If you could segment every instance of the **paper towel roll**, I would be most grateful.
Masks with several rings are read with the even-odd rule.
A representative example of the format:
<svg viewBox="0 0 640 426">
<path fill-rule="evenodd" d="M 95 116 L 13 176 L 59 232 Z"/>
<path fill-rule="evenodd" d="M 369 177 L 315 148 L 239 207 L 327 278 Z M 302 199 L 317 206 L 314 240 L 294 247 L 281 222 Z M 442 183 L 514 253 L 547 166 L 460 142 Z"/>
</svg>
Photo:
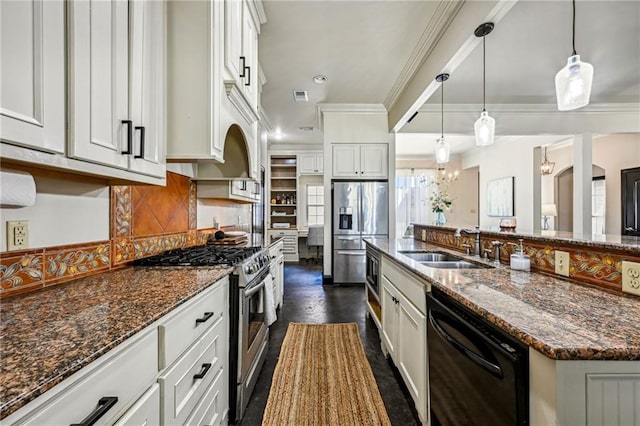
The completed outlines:
<svg viewBox="0 0 640 426">
<path fill-rule="evenodd" d="M 36 189 L 35 182 L 32 175 L 28 173 L 19 171 L 0 171 L 0 207 L 19 207 L 34 206 L 36 198 Z"/>
</svg>

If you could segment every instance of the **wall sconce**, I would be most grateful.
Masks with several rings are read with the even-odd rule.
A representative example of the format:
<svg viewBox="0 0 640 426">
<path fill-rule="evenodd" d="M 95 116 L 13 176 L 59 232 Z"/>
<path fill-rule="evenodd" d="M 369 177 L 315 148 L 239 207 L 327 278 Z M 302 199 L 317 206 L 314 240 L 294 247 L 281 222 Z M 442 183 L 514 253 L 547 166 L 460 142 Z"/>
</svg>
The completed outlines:
<svg viewBox="0 0 640 426">
<path fill-rule="evenodd" d="M 541 209 L 541 214 L 543 217 L 544 222 L 543 223 L 543 229 L 545 230 L 549 230 L 549 217 L 553 217 L 557 216 L 557 209 L 555 203 L 550 203 L 552 204 L 542 204 Z"/>
<path fill-rule="evenodd" d="M 547 156 L 547 149 L 545 146 L 544 151 L 544 160 L 541 164 L 540 168 L 542 176 L 543 175 L 548 175 L 553 173 L 554 165 L 555 167 L 555 162 L 552 162 L 548 161 Z"/>
</svg>

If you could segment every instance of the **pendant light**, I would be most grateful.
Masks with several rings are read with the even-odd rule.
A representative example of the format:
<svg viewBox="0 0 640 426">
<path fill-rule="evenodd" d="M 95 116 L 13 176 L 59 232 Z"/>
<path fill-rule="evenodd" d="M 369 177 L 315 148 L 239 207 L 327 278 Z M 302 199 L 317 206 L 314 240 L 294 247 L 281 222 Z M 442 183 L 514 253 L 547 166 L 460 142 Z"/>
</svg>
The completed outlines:
<svg viewBox="0 0 640 426">
<path fill-rule="evenodd" d="M 441 74 L 436 77 L 436 81 L 442 83 L 441 88 L 441 137 L 436 141 L 435 150 L 436 164 L 444 164 L 449 162 L 450 152 L 450 147 L 449 143 L 445 140 L 444 135 L 444 117 L 443 110 L 444 88 L 444 82 L 449 79 L 449 74 L 445 73 Z"/>
<path fill-rule="evenodd" d="M 568 58 L 567 65 L 558 72 L 555 77 L 555 84 L 558 110 L 564 111 L 577 109 L 588 105 L 591 91 L 593 72 L 593 66 L 588 63 L 580 61 L 580 57 L 577 53 L 575 47 L 575 0 L 572 0 L 573 10 L 572 33 L 572 44 L 573 50 L 572 55 Z"/>
<path fill-rule="evenodd" d="M 544 160 L 541 164 L 540 171 L 541 169 L 541 175 L 549 175 L 553 173 L 555 162 L 552 162 L 548 161 L 547 156 L 547 149 L 548 148 L 544 147 Z"/>
<path fill-rule="evenodd" d="M 476 145 L 483 146 L 492 145 L 494 141 L 495 127 L 495 119 L 489 116 L 488 112 L 486 110 L 486 55 L 485 36 L 491 33 L 494 27 L 494 24 L 490 22 L 486 22 L 477 27 L 474 33 L 476 37 L 482 37 L 483 45 L 483 109 L 480 116 L 475 122 L 474 126 Z"/>
</svg>

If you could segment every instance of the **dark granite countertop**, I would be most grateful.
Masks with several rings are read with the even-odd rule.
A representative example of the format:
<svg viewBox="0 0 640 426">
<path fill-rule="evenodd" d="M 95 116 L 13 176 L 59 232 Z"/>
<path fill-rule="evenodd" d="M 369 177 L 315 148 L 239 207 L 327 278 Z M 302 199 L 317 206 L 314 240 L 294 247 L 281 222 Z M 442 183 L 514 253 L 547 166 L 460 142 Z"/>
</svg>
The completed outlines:
<svg viewBox="0 0 640 426">
<path fill-rule="evenodd" d="M 379 250 L 401 266 L 407 268 L 487 320 L 553 360 L 640 360 L 640 297 L 620 295 L 533 272 L 514 271 L 504 264 L 496 267 L 495 263 L 419 241 L 408 239 L 395 240 L 368 238 L 366 242 Z M 421 250 L 447 252 L 466 259 L 495 266 L 487 269 L 440 269 L 430 268 L 414 261 L 399 251 Z"/>
<path fill-rule="evenodd" d="M 536 231 L 517 230 L 510 232 L 500 231 L 499 227 L 493 227 L 491 228 L 480 228 L 481 233 L 488 236 L 503 237 L 507 237 L 515 239 L 521 238 L 550 243 L 558 242 L 575 246 L 623 250 L 635 253 L 640 253 L 640 237 L 616 234 L 594 235 L 586 235 L 569 232 L 553 231 Z M 452 232 L 459 228 L 473 229 L 475 226 L 455 226 L 451 225 L 439 226 L 423 224 L 413 224 L 417 226 L 442 230 L 448 230 Z"/>
<path fill-rule="evenodd" d="M 68 283 L 0 300 L 0 419 L 4 418 L 118 345 L 230 273 L 233 268 L 194 267 L 156 268 L 146 267 L 129 267 L 124 269 L 79 279 Z"/>
</svg>

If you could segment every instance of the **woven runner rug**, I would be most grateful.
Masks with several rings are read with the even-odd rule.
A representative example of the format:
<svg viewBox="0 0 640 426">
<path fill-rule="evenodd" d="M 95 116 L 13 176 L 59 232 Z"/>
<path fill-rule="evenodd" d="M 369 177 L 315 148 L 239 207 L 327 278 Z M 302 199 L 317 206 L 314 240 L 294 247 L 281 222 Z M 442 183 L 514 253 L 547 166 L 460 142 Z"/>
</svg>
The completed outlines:
<svg viewBox="0 0 640 426">
<path fill-rule="evenodd" d="M 356 324 L 307 324 L 291 323 L 287 330 L 275 370 L 269 395 L 262 422 L 262 426 L 295 426 L 312 425 L 317 426 L 334 425 L 338 426 L 391 425 L 370 366 L 366 357 Z"/>
</svg>

